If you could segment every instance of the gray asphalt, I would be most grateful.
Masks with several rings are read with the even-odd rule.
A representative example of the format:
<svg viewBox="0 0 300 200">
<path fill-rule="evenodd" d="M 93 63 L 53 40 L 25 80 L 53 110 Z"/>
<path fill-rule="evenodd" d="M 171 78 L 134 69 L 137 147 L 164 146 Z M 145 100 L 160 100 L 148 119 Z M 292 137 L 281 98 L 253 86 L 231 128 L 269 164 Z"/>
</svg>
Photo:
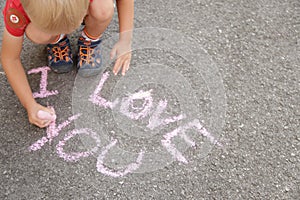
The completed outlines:
<svg viewBox="0 0 300 200">
<path fill-rule="evenodd" d="M 62 130 L 59 136 L 50 144 L 45 144 L 39 151 L 29 152 L 28 147 L 46 134 L 45 129 L 41 129 L 29 124 L 26 112 L 18 101 L 0 67 L 0 162 L 0 199 L 221 199 L 299 199 L 300 195 L 300 70 L 300 2 L 296 0 L 213 1 L 209 0 L 170 1 L 152 0 L 135 2 L 135 27 L 142 29 L 148 27 L 169 29 L 191 38 L 197 42 L 196 46 L 201 46 L 218 69 L 218 73 L 224 88 L 224 98 L 227 102 L 224 106 L 225 115 L 221 117 L 222 129 L 216 135 L 222 147 L 216 145 L 204 155 L 200 144 L 202 140 L 194 136 L 193 138 L 197 143 L 196 148 L 190 148 L 182 154 L 190 161 L 187 165 L 176 161 L 159 169 L 136 173 L 132 173 L 116 178 L 100 173 L 96 167 L 97 159 L 93 156 L 74 162 L 67 162 L 58 156 L 56 146 L 68 131 L 74 129 L 74 123 Z M 134 52 L 132 63 L 132 73 L 137 66 L 158 63 L 168 66 L 173 66 L 177 71 L 186 76 L 197 93 L 203 124 L 213 113 L 213 89 L 205 85 L 210 80 L 205 80 L 205 74 L 200 67 L 196 70 L 191 67 L 191 60 L 186 60 L 179 55 L 157 49 L 140 49 Z M 54 106 L 60 123 L 64 121 L 74 114 L 73 87 L 76 83 L 76 72 L 59 75 L 49 71 L 48 80 L 48 90 L 59 90 L 59 95 L 36 100 L 42 104 Z M 144 146 L 148 148 L 152 146 L 159 148 L 161 135 L 157 134 L 147 141 L 144 137 L 134 137 L 128 134 L 118 135 L 118 130 L 128 128 L 120 121 L 113 124 L 120 114 L 94 107 L 90 109 L 100 110 L 98 123 L 103 124 L 104 128 L 126 148 L 135 152 Z M 45 46 L 31 44 L 26 38 L 22 55 L 22 61 L 27 71 L 31 69 L 46 65 Z M 160 99 L 169 97 L 170 101 L 169 105 L 176 105 L 177 95 L 162 87 L 155 95 Z M 112 36 L 118 31 L 117 14 L 105 33 L 105 38 Z M 27 76 L 34 92 L 39 90 L 40 74 Z M 108 96 L 115 96 L 106 85 L 103 92 Z M 74 32 L 71 38 L 74 49 L 78 32 Z M 173 106 L 169 112 L 176 112 L 177 107 Z M 86 107 L 79 103 L 79 110 Z M 143 121 L 135 126 L 145 125 Z M 119 79 L 115 77 L 110 84 Z M 83 122 L 91 120 L 88 116 Z M 5 4 L 1 1 L 1 10 Z M 105 71 L 111 71 L 111 65 Z M 146 89 L 155 86 L 149 84 Z M 171 125 L 168 130 L 177 126 Z"/>
</svg>

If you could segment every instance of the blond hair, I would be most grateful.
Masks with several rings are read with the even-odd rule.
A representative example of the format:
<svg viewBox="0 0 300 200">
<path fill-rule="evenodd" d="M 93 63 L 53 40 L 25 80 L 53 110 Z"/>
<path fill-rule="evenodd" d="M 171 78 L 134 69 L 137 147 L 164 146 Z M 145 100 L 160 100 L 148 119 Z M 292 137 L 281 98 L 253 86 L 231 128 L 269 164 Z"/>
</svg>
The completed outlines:
<svg viewBox="0 0 300 200">
<path fill-rule="evenodd" d="M 80 24 L 87 12 L 90 0 L 21 0 L 22 5 L 24 9 L 29 17 L 32 23 L 42 30 L 46 32 L 54 33 L 64 33 L 72 31 L 76 29 Z"/>
</svg>

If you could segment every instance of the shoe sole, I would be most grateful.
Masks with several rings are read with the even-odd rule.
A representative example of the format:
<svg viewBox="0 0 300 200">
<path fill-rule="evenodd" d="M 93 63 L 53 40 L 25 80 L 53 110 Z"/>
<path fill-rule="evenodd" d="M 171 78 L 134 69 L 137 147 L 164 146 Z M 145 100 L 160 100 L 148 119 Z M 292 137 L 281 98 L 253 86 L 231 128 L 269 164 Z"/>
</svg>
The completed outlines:
<svg viewBox="0 0 300 200">
<path fill-rule="evenodd" d="M 100 73 L 102 69 L 103 68 L 97 68 L 93 69 L 79 69 L 77 72 L 78 75 L 82 77 L 90 77 L 95 76 L 99 74 L 100 74 Z"/>
<path fill-rule="evenodd" d="M 60 66 L 56 68 L 57 67 L 54 67 L 50 66 L 51 70 L 54 72 L 59 74 L 71 72 L 73 70 L 74 66 L 73 65 L 71 66 L 68 65 L 64 66 Z"/>
</svg>

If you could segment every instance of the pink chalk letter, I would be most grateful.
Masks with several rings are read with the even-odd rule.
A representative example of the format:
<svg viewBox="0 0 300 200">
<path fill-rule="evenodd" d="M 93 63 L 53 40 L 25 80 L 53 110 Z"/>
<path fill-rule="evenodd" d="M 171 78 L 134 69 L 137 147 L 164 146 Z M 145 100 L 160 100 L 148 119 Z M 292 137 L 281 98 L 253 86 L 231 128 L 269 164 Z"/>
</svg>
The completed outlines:
<svg viewBox="0 0 300 200">
<path fill-rule="evenodd" d="M 66 135 L 62 141 L 58 141 L 60 142 L 56 145 L 57 151 L 58 156 L 64 159 L 65 161 L 74 162 L 78 161 L 80 158 L 84 158 L 89 156 L 96 152 L 98 149 L 100 145 L 100 139 L 98 135 L 91 130 L 86 128 L 84 129 L 80 129 L 78 130 L 76 129 L 70 132 Z M 67 141 L 74 137 L 75 135 L 85 134 L 89 136 L 96 142 L 96 146 L 94 147 L 90 150 L 83 152 L 77 152 L 65 153 L 63 148 Z"/>
<path fill-rule="evenodd" d="M 89 101 L 90 101 L 95 104 L 99 106 L 100 107 L 108 108 L 112 109 L 117 105 L 119 101 L 118 98 L 114 101 L 113 102 L 109 101 L 101 96 L 101 91 L 103 88 L 104 83 L 105 83 L 109 76 L 109 72 L 107 72 L 103 74 L 101 80 L 100 80 L 98 85 L 93 94 L 90 96 Z"/>
<path fill-rule="evenodd" d="M 47 134 L 48 135 L 43 137 L 30 146 L 29 149 L 31 151 L 36 151 L 40 149 L 48 142 L 51 144 L 52 140 L 59 135 L 59 133 L 63 128 L 67 126 L 73 121 L 77 119 L 80 115 L 81 114 L 78 114 L 71 117 L 70 117 L 64 122 L 57 126 L 56 125 L 56 121 L 51 122 L 49 126 L 48 125 L 46 132 Z"/>
<path fill-rule="evenodd" d="M 207 137 L 211 143 L 215 144 L 219 146 L 223 146 L 200 124 L 199 120 L 196 119 L 184 126 L 181 126 L 177 128 L 171 132 L 168 133 L 163 136 L 164 138 L 161 142 L 162 144 L 166 149 L 173 157 L 175 159 L 180 162 L 187 163 L 189 162 L 186 159 L 182 154 L 175 146 L 175 145 L 171 143 L 171 139 L 176 136 L 180 136 L 187 144 L 191 146 L 195 146 L 195 142 L 190 139 L 186 134 L 187 129 L 196 129 L 196 131 L 205 137 Z"/>
<path fill-rule="evenodd" d="M 32 69 L 28 71 L 28 74 L 36 74 L 41 72 L 40 90 L 41 91 L 33 93 L 33 97 L 36 98 L 44 98 L 50 96 L 59 94 L 57 90 L 52 91 L 48 91 L 47 88 L 47 81 L 48 71 L 51 70 L 49 67 L 45 66 L 46 67 L 43 67 Z"/>
<path fill-rule="evenodd" d="M 116 145 L 117 141 L 118 140 L 113 140 L 112 142 L 105 147 L 103 148 L 102 153 L 98 156 L 97 161 L 97 171 L 105 175 L 115 177 L 122 177 L 128 174 L 129 173 L 131 173 L 139 168 L 142 163 L 143 155 L 144 155 L 144 151 L 141 151 L 138 156 L 136 160 L 136 162 L 130 164 L 122 170 L 116 171 L 118 170 L 109 169 L 109 168 L 105 166 L 104 162 L 105 156 L 112 147 Z"/>
<path fill-rule="evenodd" d="M 145 118 L 150 113 L 153 103 L 153 99 L 151 95 L 152 90 L 146 91 L 140 90 L 139 92 L 132 94 L 127 97 L 123 98 L 121 103 L 120 112 L 131 119 L 136 120 Z M 137 100 L 141 100 L 143 99 L 144 100 L 143 105 L 140 107 L 135 107 L 134 105 L 134 101 Z M 132 110 L 134 111 L 130 111 L 130 107 Z"/>
<path fill-rule="evenodd" d="M 161 119 L 161 114 L 163 113 L 167 106 L 167 100 L 160 100 L 158 105 L 156 109 L 153 113 L 149 120 L 149 122 L 147 126 L 150 130 L 152 130 L 159 126 L 164 126 L 174 122 L 179 121 L 185 118 L 186 116 L 183 114 L 179 114 L 181 115 L 170 117 L 172 118 Z"/>
</svg>

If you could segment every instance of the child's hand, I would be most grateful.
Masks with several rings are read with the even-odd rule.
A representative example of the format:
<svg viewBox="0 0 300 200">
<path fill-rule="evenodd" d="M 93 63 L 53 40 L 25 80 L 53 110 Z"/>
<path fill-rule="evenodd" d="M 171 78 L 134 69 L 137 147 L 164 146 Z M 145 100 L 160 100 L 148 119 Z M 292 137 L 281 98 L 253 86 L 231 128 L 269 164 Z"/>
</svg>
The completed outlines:
<svg viewBox="0 0 300 200">
<path fill-rule="evenodd" d="M 28 118 L 30 123 L 35 125 L 41 128 L 47 127 L 52 121 L 50 120 L 42 119 L 38 117 L 38 112 L 41 110 L 49 113 L 53 115 L 55 115 L 55 113 L 52 109 L 39 105 L 41 104 L 35 103 L 32 105 L 31 105 L 27 108 Z"/>
<path fill-rule="evenodd" d="M 117 59 L 114 66 L 113 71 L 113 72 L 116 76 L 121 69 L 122 69 L 122 75 L 124 76 L 126 72 L 127 71 L 128 71 L 131 59 L 131 40 L 125 39 L 120 39 L 114 46 L 111 52 L 110 57 L 112 60 L 116 55 L 117 57 Z"/>
</svg>

